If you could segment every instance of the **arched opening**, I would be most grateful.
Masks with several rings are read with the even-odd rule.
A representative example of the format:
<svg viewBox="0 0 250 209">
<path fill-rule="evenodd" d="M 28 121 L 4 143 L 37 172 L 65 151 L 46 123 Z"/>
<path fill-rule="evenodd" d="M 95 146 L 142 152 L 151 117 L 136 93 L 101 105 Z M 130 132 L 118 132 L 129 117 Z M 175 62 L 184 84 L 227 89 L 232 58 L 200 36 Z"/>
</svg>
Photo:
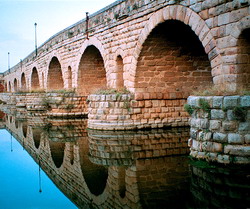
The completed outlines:
<svg viewBox="0 0 250 209">
<path fill-rule="evenodd" d="M 243 88 L 249 90 L 250 90 L 250 28 L 243 30 L 238 40 L 238 48 L 237 65 L 239 76 L 238 82 L 238 86 L 239 88 Z"/>
<path fill-rule="evenodd" d="M 68 89 L 72 89 L 72 70 L 70 66 L 69 65 L 68 70 L 67 74 L 69 75 L 67 75 L 68 83 Z"/>
<path fill-rule="evenodd" d="M 119 191 L 120 197 L 124 198 L 126 193 L 126 189 L 125 176 L 125 167 L 121 167 L 120 169 L 119 167 L 118 173 Z"/>
<path fill-rule="evenodd" d="M 17 92 L 18 88 L 18 83 L 16 77 L 14 80 L 14 92 Z"/>
<path fill-rule="evenodd" d="M 49 65 L 49 67 L 47 79 L 47 86 L 48 90 L 59 90 L 64 88 L 63 79 L 62 74 L 61 65 L 57 58 L 55 57 L 53 57 Z"/>
<path fill-rule="evenodd" d="M 136 91 L 140 92 L 159 93 L 175 93 L 176 97 L 183 97 L 183 95 L 189 95 L 193 90 L 202 86 L 211 85 L 212 83 L 211 69 L 209 60 L 199 39 L 189 26 L 177 20 L 169 20 L 158 25 L 149 35 L 143 45 L 142 50 L 138 59 L 136 77 L 135 83 Z"/>
<path fill-rule="evenodd" d="M 59 142 L 49 141 L 49 144 L 52 158 L 54 163 L 57 168 L 60 168 L 63 162 L 65 146 L 65 143 L 61 142 Z"/>
<path fill-rule="evenodd" d="M 34 90 L 39 89 L 40 88 L 39 79 L 38 72 L 36 68 L 35 67 L 32 69 L 31 82 L 31 89 Z"/>
<path fill-rule="evenodd" d="M 27 128 L 28 130 L 27 122 L 23 122 L 22 125 L 22 132 L 24 137 L 26 138 L 27 136 Z"/>
<path fill-rule="evenodd" d="M 41 87 L 44 88 L 44 73 L 42 71 L 41 77 L 42 75 L 41 82 Z"/>
<path fill-rule="evenodd" d="M 121 56 L 118 56 L 116 61 L 116 65 L 117 79 L 117 84 L 116 82 L 117 89 L 120 89 L 124 88 L 124 79 L 123 75 L 124 71 L 123 66 L 124 68 L 123 61 L 123 60 Z"/>
<path fill-rule="evenodd" d="M 0 83 L 0 92 L 4 92 L 5 86 L 3 83 Z"/>
<path fill-rule="evenodd" d="M 19 128 L 19 124 L 17 120 L 15 120 L 15 128 L 18 129 Z"/>
<path fill-rule="evenodd" d="M 33 139 L 35 147 L 38 149 L 40 145 L 41 135 L 41 129 L 39 128 L 33 128 L 32 131 L 33 135 Z"/>
<path fill-rule="evenodd" d="M 106 186 L 108 175 L 108 169 L 105 167 L 101 165 L 93 164 L 89 159 L 88 154 L 88 150 L 89 148 L 87 140 L 80 140 L 82 141 L 78 141 L 79 147 L 80 163 L 83 176 L 88 187 L 91 193 L 97 196 L 98 195 L 102 194 Z"/>
<path fill-rule="evenodd" d="M 104 66 L 104 62 L 102 57 L 98 49 L 94 46 L 88 46 L 81 58 L 79 66 L 78 79 L 78 92 L 82 95 L 88 95 L 99 89 L 106 88 L 107 83 L 106 78 L 106 72 Z"/>
<path fill-rule="evenodd" d="M 11 83 L 10 80 L 8 84 L 9 84 L 8 87 L 9 85 L 8 90 L 10 93 L 12 91 L 11 87 Z"/>
<path fill-rule="evenodd" d="M 25 75 L 26 74 L 22 73 L 21 80 L 21 89 L 22 91 L 26 91 L 26 80 Z"/>
</svg>

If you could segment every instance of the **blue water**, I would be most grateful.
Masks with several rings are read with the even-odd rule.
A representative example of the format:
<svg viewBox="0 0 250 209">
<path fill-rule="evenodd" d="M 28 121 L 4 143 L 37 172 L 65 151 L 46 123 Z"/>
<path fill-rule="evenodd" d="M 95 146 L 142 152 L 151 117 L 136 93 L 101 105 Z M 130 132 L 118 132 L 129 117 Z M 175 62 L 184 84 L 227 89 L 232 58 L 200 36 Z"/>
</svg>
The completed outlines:
<svg viewBox="0 0 250 209">
<path fill-rule="evenodd" d="M 77 208 L 54 184 L 41 169 L 40 177 L 41 175 L 41 184 L 39 184 L 39 167 L 31 157 L 22 147 L 16 140 L 15 138 L 11 136 L 9 132 L 5 130 L 0 130 L 0 209 L 72 209 Z M 41 188 L 42 192 L 38 192 Z"/>
</svg>

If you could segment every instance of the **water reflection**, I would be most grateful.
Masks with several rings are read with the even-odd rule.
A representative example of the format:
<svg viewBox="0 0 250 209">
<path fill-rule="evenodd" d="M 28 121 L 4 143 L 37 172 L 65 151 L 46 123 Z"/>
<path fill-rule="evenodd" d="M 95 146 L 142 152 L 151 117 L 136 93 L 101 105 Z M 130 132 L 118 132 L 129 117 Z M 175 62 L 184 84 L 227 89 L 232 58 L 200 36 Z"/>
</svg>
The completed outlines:
<svg viewBox="0 0 250 209">
<path fill-rule="evenodd" d="M 130 131 L 118 132 L 86 130 L 87 120 L 80 119 L 74 120 L 59 120 L 47 118 L 41 116 L 19 115 L 2 115 L 4 125 L 23 146 L 63 193 L 79 208 L 201 208 L 220 207 L 233 208 L 236 204 L 239 208 L 249 206 L 249 174 L 238 172 L 233 172 L 221 167 L 216 167 L 217 170 L 194 164 L 189 165 L 187 141 L 189 137 L 189 128 L 179 128 L 167 130 Z"/>
</svg>

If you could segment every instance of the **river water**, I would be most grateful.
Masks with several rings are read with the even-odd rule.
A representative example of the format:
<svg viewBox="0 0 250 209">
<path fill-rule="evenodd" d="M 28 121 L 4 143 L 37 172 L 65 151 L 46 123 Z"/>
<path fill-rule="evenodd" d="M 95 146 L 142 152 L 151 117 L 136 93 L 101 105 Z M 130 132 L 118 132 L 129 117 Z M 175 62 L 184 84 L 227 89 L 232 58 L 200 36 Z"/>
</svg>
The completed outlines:
<svg viewBox="0 0 250 209">
<path fill-rule="evenodd" d="M 189 149 L 186 144 L 189 137 L 189 128 L 181 128 L 135 131 L 101 131 L 87 130 L 87 119 L 74 119 L 63 120 L 48 118 L 40 114 L 6 110 L 0 113 L 0 177 L 1 181 L 0 194 L 0 209 L 43 208 L 50 209 L 93 208 L 193 208 L 250 208 L 250 176 L 249 167 L 231 167 L 219 165 L 210 165 L 201 161 L 192 160 L 188 157 Z"/>
</svg>

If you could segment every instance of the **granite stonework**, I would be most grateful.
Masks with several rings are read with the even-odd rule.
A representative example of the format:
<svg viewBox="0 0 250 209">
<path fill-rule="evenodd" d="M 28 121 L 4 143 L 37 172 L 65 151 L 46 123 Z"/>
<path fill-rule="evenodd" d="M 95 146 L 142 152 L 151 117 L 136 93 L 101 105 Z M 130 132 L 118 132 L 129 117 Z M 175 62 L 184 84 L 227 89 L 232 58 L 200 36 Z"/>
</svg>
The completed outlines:
<svg viewBox="0 0 250 209">
<path fill-rule="evenodd" d="M 108 95 L 90 95 L 88 98 L 88 128 L 92 129 L 103 130 L 126 130 L 139 129 L 152 128 L 175 127 L 188 126 L 188 115 L 183 108 L 183 106 L 187 101 L 184 99 L 175 99 L 171 100 L 167 99 L 145 99 L 141 98 L 135 99 L 134 94 L 110 94 Z"/>
<path fill-rule="evenodd" d="M 190 119 L 190 137 L 189 143 L 191 150 L 190 156 L 200 159 L 205 159 L 209 161 L 213 161 L 226 164 L 232 163 L 241 164 L 250 164 L 250 96 L 215 96 L 213 97 L 209 96 L 205 97 L 191 96 L 188 99 L 188 103 L 194 111 Z M 206 101 L 210 106 L 209 110 L 205 111 L 200 107 L 200 100 Z"/>
</svg>

